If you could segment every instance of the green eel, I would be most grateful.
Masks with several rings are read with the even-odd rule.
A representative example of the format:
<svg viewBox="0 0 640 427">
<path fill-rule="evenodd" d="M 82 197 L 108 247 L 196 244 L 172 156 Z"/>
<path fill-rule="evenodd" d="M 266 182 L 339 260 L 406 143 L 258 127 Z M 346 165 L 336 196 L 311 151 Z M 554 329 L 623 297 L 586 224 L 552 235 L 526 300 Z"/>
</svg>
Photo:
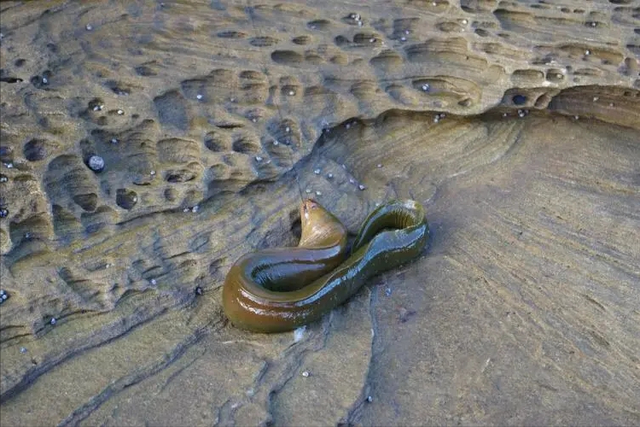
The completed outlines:
<svg viewBox="0 0 640 427">
<path fill-rule="evenodd" d="M 352 246 L 351 254 L 347 259 L 347 230 L 337 218 L 312 199 L 306 199 L 300 208 L 302 231 L 298 247 L 264 249 L 244 255 L 232 266 L 226 277 L 223 289 L 223 306 L 225 314 L 236 327 L 258 332 L 281 332 L 291 330 L 316 320 L 348 299 L 371 277 L 383 271 L 393 268 L 418 256 L 427 244 L 429 236 L 429 230 L 423 207 L 413 200 L 389 202 L 377 208 L 365 220 Z"/>
</svg>

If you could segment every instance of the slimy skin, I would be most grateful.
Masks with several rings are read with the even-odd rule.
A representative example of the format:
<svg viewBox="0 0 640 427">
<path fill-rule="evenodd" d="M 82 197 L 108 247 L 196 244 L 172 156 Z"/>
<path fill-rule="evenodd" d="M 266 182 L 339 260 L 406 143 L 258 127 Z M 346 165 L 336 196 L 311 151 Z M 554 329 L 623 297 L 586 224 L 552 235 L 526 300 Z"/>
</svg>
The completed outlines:
<svg viewBox="0 0 640 427">
<path fill-rule="evenodd" d="M 338 219 L 313 200 L 305 200 L 301 207 L 302 232 L 299 247 L 266 249 L 244 255 L 232 266 L 226 277 L 223 289 L 223 308 L 230 321 L 237 327 L 257 332 L 281 332 L 291 330 L 319 319 L 353 295 L 371 277 L 383 271 L 393 268 L 418 256 L 427 244 L 429 236 L 429 230 L 423 207 L 415 201 L 393 201 L 381 206 L 372 212 L 364 222 L 353 244 L 350 256 L 345 261 L 346 253 L 347 231 Z"/>
</svg>

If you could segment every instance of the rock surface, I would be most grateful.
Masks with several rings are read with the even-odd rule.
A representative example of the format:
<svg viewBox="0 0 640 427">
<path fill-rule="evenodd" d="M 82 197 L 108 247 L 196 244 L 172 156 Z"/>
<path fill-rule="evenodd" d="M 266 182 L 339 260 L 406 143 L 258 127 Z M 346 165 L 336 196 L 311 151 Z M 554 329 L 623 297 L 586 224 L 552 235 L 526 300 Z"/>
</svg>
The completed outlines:
<svg viewBox="0 0 640 427">
<path fill-rule="evenodd" d="M 213 425 L 244 425 L 607 424 L 640 424 L 640 110 L 640 7 L 636 1 L 374 1 L 363 5 L 318 1 L 280 3 L 267 0 L 263 3 L 214 1 L 207 3 L 4 2 L 0 4 L 0 213 L 1 287 L 7 297 L 0 305 L 0 396 L 3 425 Z M 354 232 L 376 204 L 392 198 L 412 198 L 425 204 L 433 233 L 430 249 L 415 262 L 379 276 L 342 307 L 296 333 L 272 335 L 247 334 L 228 325 L 220 308 L 220 288 L 229 265 L 243 253 L 258 248 L 297 244 L 300 195 L 316 197 Z"/>
</svg>

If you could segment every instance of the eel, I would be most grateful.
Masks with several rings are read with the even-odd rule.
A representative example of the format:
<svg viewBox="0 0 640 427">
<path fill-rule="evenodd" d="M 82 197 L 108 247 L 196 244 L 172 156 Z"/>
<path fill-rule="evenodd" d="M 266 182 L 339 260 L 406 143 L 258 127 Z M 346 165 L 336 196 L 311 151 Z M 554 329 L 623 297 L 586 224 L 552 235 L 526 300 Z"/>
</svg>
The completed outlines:
<svg viewBox="0 0 640 427">
<path fill-rule="evenodd" d="M 427 244 L 429 237 L 429 229 L 424 210 L 420 204 L 412 200 L 389 202 L 378 207 L 364 221 L 353 243 L 349 257 L 347 250 L 347 229 L 338 219 L 314 200 L 306 199 L 300 208 L 302 232 L 298 247 L 272 248 L 249 253 L 242 256 L 232 266 L 225 279 L 222 299 L 224 312 L 234 326 L 251 331 L 268 333 L 289 331 L 317 320 L 352 296 L 371 277 L 383 271 L 389 270 L 418 256 Z"/>
</svg>

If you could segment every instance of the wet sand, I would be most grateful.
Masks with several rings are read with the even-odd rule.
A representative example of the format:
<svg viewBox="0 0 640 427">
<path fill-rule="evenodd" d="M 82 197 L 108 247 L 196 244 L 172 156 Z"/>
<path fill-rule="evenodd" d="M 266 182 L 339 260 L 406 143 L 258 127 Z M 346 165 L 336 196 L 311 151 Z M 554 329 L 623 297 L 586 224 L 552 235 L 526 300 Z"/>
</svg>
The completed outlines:
<svg viewBox="0 0 640 427">
<path fill-rule="evenodd" d="M 212 3 L 202 7 L 188 2 L 136 5 L 92 3 L 2 4 L 0 209 L 1 287 L 9 297 L 0 306 L 0 408 L 3 425 L 325 425 L 330 424 L 385 425 L 479 424 L 494 425 L 631 425 L 640 423 L 640 134 L 637 18 L 632 6 L 598 2 L 585 9 L 575 1 L 556 5 L 462 2 L 460 7 L 442 1 L 405 5 L 379 2 L 359 11 L 357 5 Z M 376 277 L 347 303 L 297 334 L 260 335 L 237 330 L 225 320 L 220 303 L 221 286 L 230 264 L 247 250 L 297 244 L 300 197 L 297 180 L 304 195 L 314 196 L 354 232 L 376 204 L 394 198 L 411 198 L 424 203 L 433 235 L 429 249 L 416 261 Z M 103 158 L 105 170 L 91 170 L 91 156 Z"/>
</svg>

